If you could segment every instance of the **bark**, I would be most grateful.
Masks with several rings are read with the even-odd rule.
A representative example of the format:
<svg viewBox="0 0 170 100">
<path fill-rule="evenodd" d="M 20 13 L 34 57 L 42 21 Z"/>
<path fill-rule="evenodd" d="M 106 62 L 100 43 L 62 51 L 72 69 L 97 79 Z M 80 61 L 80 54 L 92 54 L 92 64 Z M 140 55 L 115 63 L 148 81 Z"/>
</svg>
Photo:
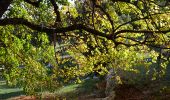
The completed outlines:
<svg viewBox="0 0 170 100">
<path fill-rule="evenodd" d="M 57 28 L 53 27 L 48 27 L 41 25 L 34 24 L 33 22 L 29 22 L 28 20 L 21 18 L 10 18 L 6 19 L 0 19 L 0 26 L 11 25 L 24 25 L 32 29 L 33 30 L 40 31 L 38 32 L 43 32 L 47 33 L 47 35 L 51 36 L 53 32 L 54 34 L 54 32 L 57 33 L 61 33 L 68 32 L 76 30 L 80 30 L 82 29 L 94 35 L 99 36 L 105 37 L 109 39 L 111 39 L 110 35 L 105 34 L 97 30 L 95 30 L 91 28 L 81 24 L 77 24 L 66 27 Z"/>
</svg>

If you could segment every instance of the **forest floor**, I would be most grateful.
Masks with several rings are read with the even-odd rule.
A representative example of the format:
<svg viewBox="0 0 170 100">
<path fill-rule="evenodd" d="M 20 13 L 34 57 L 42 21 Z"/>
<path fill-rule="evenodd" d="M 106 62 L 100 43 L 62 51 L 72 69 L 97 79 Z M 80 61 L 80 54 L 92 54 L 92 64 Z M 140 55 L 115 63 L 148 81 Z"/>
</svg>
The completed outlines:
<svg viewBox="0 0 170 100">
<path fill-rule="evenodd" d="M 99 90 L 96 86 L 97 81 L 92 80 L 88 80 L 80 84 L 70 84 L 63 87 L 54 93 L 44 92 L 42 95 L 43 100 L 57 100 L 59 99 L 56 99 L 56 95 L 60 98 L 59 100 L 64 100 L 62 99 L 69 100 L 170 100 L 170 87 L 168 86 L 163 85 L 158 82 L 154 82 L 143 86 L 129 85 L 118 85 L 115 89 L 112 95 L 113 97 L 114 95 L 114 99 L 108 96 L 109 97 L 105 97 L 105 93 L 103 90 Z M 33 96 L 26 96 L 23 94 L 22 94 L 18 96 L 10 96 L 12 97 L 7 99 L 9 100 L 37 100 L 39 99 Z M 6 100 L 4 99 L 0 99 L 1 100 Z M 2 87 L 2 86 L 0 87 L 1 89 Z M 20 92 L 19 90 L 18 92 Z"/>
</svg>

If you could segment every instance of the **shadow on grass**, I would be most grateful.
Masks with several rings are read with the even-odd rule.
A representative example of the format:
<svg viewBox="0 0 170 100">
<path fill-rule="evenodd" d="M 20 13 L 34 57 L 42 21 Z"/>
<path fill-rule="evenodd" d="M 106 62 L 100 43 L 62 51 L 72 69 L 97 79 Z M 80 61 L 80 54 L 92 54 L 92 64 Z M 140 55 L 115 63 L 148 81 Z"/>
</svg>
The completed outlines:
<svg viewBox="0 0 170 100">
<path fill-rule="evenodd" d="M 5 84 L 1 84 L 0 87 L 0 89 L 14 89 L 19 87 L 13 87 L 15 86 L 12 87 L 8 86 Z"/>
<path fill-rule="evenodd" d="M 15 92 L 8 93 L 2 94 L 0 94 L 0 100 L 4 100 L 9 98 L 18 96 L 23 95 L 24 95 L 24 92 L 22 91 L 19 91 Z"/>
<path fill-rule="evenodd" d="M 57 91 L 56 92 L 57 95 L 65 97 L 69 99 L 70 100 L 75 100 L 75 98 L 83 94 L 88 94 L 92 92 L 96 89 L 95 87 L 95 83 L 99 82 L 98 81 L 93 79 L 89 79 L 87 80 L 83 80 L 82 83 L 76 84 L 75 83 L 69 84 L 65 85 L 67 86 L 62 87 Z M 70 99 L 71 98 L 73 99 Z"/>
<path fill-rule="evenodd" d="M 5 84 L 7 83 L 2 79 L 0 79 L 0 100 L 5 100 L 9 98 L 18 96 L 23 95 L 25 94 L 21 88 L 15 87 L 11 87 Z"/>
<path fill-rule="evenodd" d="M 80 90 L 79 91 L 83 93 L 87 92 L 88 93 L 94 91 L 96 88 L 95 84 L 100 81 L 98 80 L 93 79 L 89 79 L 87 80 L 86 80 L 82 83 L 80 87 L 79 86 Z"/>
</svg>

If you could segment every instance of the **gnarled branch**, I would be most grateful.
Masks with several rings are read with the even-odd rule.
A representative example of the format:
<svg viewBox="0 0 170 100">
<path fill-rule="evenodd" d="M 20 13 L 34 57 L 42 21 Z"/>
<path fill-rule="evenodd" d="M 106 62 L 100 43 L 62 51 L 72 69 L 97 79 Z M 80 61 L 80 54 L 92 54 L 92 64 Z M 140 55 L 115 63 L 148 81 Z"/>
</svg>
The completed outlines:
<svg viewBox="0 0 170 100">
<path fill-rule="evenodd" d="M 105 37 L 109 39 L 111 39 L 110 35 L 108 35 L 97 30 L 95 30 L 82 24 L 77 24 L 66 27 L 59 28 L 51 27 L 53 28 L 49 27 L 45 27 L 47 26 L 42 27 L 42 25 L 38 25 L 28 21 L 28 20 L 21 18 L 9 18 L 7 19 L 0 19 L 0 26 L 11 25 L 24 25 L 32 29 L 33 30 L 35 30 L 41 32 L 46 32 L 48 36 L 49 36 L 53 35 L 50 33 L 61 33 L 68 32 L 76 30 L 81 30 L 81 29 L 93 34 L 93 35 Z"/>
<path fill-rule="evenodd" d="M 42 0 L 37 0 L 39 1 L 34 2 L 30 0 L 23 0 L 26 2 L 36 7 L 39 7 L 40 2 L 42 2 Z"/>
</svg>

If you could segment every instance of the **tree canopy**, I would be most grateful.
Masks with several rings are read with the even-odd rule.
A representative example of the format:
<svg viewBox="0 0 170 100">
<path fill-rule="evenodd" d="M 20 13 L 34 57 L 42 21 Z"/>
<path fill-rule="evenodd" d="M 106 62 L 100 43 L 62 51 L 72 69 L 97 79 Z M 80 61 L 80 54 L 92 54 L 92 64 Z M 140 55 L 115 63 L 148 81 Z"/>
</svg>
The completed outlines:
<svg viewBox="0 0 170 100">
<path fill-rule="evenodd" d="M 164 44 L 159 43 L 169 43 L 169 40 L 167 38 L 169 31 L 169 0 L 146 0 L 148 1 L 140 0 L 88 0 L 90 1 L 85 0 L 79 1 L 75 0 L 75 3 L 69 6 L 69 2 L 66 0 L 48 0 L 50 1 L 34 0 L 1 0 L 0 5 L 1 3 L 0 18 L 1 16 L 0 24 L 1 26 L 10 25 L 23 25 L 37 31 L 44 32 L 51 37 L 51 33 L 63 33 L 70 34 L 66 32 L 78 30 L 83 30 L 94 35 L 104 37 L 108 39 L 113 41 L 116 45 L 121 44 L 128 45 L 126 46 L 141 44 L 145 44 L 165 48 Z M 50 23 L 47 23 L 44 21 L 37 22 L 38 18 L 33 18 L 33 16 L 41 16 L 41 10 L 38 8 L 42 8 L 42 3 L 47 3 L 44 5 L 48 6 L 47 11 L 50 10 L 53 15 Z M 17 1 L 16 7 L 20 5 L 22 9 L 17 13 L 26 13 L 21 16 L 15 16 L 7 17 L 8 13 L 13 13 L 12 8 L 15 7 L 14 5 Z M 121 40 L 127 39 L 133 42 L 130 44 L 126 44 Z M 70 12 L 72 11 L 67 11 L 64 7 L 69 9 L 73 7 L 77 11 Z M 129 36 L 129 37 L 123 34 L 134 34 L 133 37 Z M 26 14 L 30 14 L 29 18 L 25 18 Z M 40 14 L 40 15 L 33 13 L 33 10 Z M 60 27 L 56 27 L 57 23 Z M 59 25 L 60 22 L 64 25 Z M 104 23 L 108 23 L 105 26 Z M 31 9 L 28 7 L 32 6 Z M 72 21 L 73 22 L 69 22 L 69 20 Z M 158 39 L 160 42 L 158 43 Z M 69 23 L 71 24 L 64 24 Z"/>
<path fill-rule="evenodd" d="M 161 75 L 162 75 L 161 70 L 167 66 L 170 54 L 168 50 L 170 49 L 170 4 L 169 0 L 71 0 L 73 1 L 65 0 L 0 0 L 0 65 L 5 67 L 4 74 L 8 84 L 12 84 L 22 86 L 26 92 L 33 94 L 36 90 L 43 89 L 37 86 L 51 89 L 53 85 L 58 86 L 63 82 L 67 82 L 70 80 L 75 80 L 79 82 L 79 78 L 83 77 L 92 73 L 99 73 L 102 77 L 112 68 L 122 68 L 120 69 L 136 72 L 141 71 L 142 75 L 137 77 L 145 77 L 145 79 L 155 79 Z M 132 78 L 132 80 L 139 80 L 135 78 Z"/>
</svg>

